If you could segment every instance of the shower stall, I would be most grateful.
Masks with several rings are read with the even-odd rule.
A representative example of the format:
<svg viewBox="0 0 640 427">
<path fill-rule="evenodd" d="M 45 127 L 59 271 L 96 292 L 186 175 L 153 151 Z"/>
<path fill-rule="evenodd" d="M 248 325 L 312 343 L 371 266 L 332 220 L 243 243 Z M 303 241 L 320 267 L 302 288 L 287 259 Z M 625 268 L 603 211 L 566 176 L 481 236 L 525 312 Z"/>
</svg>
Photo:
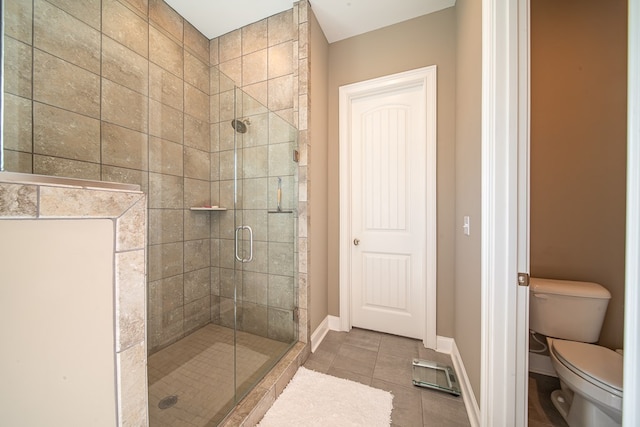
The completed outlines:
<svg viewBox="0 0 640 427">
<path fill-rule="evenodd" d="M 209 228 L 210 238 L 197 245 L 209 245 L 209 266 L 188 273 L 189 260 L 185 259 L 183 290 L 184 305 L 176 310 L 171 288 L 163 289 L 168 281 L 150 282 L 148 334 L 150 338 L 149 374 L 149 413 L 151 426 L 174 426 L 188 418 L 190 425 L 202 426 L 217 425 L 246 393 L 252 389 L 297 340 L 296 284 L 297 176 L 297 157 L 296 129 L 236 86 L 223 74 L 214 69 L 212 86 L 211 161 L 210 193 L 192 200 L 193 206 L 184 206 L 185 223 L 198 224 L 204 229 Z M 191 287 L 205 297 L 188 296 Z M 193 280 L 202 284 L 189 284 Z M 185 247 L 184 257 L 189 256 Z"/>
<path fill-rule="evenodd" d="M 212 59 L 217 44 L 203 36 L 160 0 L 143 7 L 139 1 L 103 0 L 81 8 L 76 2 L 10 1 L 4 13 L 2 92 L 3 137 L 1 151 L 4 171 L 134 184 L 147 194 L 146 336 L 149 420 L 152 426 L 177 425 L 216 426 L 299 339 L 298 322 L 306 323 L 306 306 L 298 320 L 298 288 L 302 282 L 297 266 L 306 262 L 306 248 L 298 255 L 298 221 L 302 217 L 302 234 L 306 233 L 306 204 L 299 204 L 298 185 L 306 184 L 306 164 L 298 165 L 298 114 L 306 118 L 306 110 L 296 104 L 308 73 L 298 71 L 298 25 L 304 24 L 305 9 L 289 9 L 250 28 L 269 30 L 271 36 L 255 38 L 265 56 L 269 47 L 273 75 L 258 84 L 269 88 L 269 96 L 260 96 L 262 103 L 234 84 L 243 77 L 227 78 Z M 304 342 L 307 333 L 304 325 L 299 334 Z"/>
</svg>

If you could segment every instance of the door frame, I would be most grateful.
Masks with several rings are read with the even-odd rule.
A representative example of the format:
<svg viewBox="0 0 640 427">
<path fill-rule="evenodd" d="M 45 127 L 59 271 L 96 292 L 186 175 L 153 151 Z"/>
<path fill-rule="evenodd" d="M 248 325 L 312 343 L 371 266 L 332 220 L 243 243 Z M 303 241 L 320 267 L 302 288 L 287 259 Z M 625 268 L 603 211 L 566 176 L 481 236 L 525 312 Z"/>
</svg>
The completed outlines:
<svg viewBox="0 0 640 427">
<path fill-rule="evenodd" d="M 519 186 L 517 178 L 529 173 L 517 168 L 524 158 L 523 147 L 528 149 L 529 127 L 529 0 L 483 0 L 482 35 L 482 242 L 481 411 L 480 425 L 485 426 L 527 426 L 527 390 L 522 388 L 526 381 L 526 353 L 528 312 L 521 290 L 517 285 L 519 261 L 529 249 L 520 241 L 523 223 L 517 223 L 528 216 L 528 200 L 525 188 Z M 640 410 L 634 403 L 640 401 L 640 370 L 635 363 L 640 356 L 640 291 L 637 287 L 640 278 L 640 83 L 640 3 L 631 0 L 628 4 L 628 121 L 626 262 L 624 360 L 624 400 L 623 419 L 623 427 L 637 426 L 640 421 Z"/>
<path fill-rule="evenodd" d="M 524 373 L 519 366 L 522 357 L 517 346 L 521 345 L 518 324 L 526 317 L 519 311 L 517 278 L 518 268 L 518 150 L 522 135 L 519 131 L 520 107 L 528 104 L 527 93 L 519 92 L 519 49 L 526 49 L 528 45 L 519 46 L 519 8 L 526 4 L 527 0 L 484 0 L 482 7 L 482 204 L 481 285 L 481 383 L 480 422 L 482 426 L 521 426 L 526 414 L 526 405 L 522 406 L 526 399 L 522 394 L 521 383 Z"/>
<path fill-rule="evenodd" d="M 424 322 L 422 333 L 424 347 L 435 349 L 437 344 L 436 329 L 437 309 L 437 239 L 436 205 L 437 143 L 437 67 L 430 66 L 342 86 L 339 89 L 339 135 L 340 213 L 340 264 L 339 268 L 340 288 L 340 330 L 348 331 L 352 328 L 351 309 L 351 239 L 352 241 L 350 204 L 351 198 L 351 185 L 350 181 L 351 165 L 350 135 L 351 111 L 350 105 L 352 100 L 371 94 L 403 87 L 420 86 L 424 95 L 426 111 L 426 163 L 427 167 L 426 176 L 426 251 L 424 260 L 425 264 L 425 297 L 423 302 Z"/>
<path fill-rule="evenodd" d="M 640 425 L 640 410 L 637 404 L 640 400 L 640 370 L 636 363 L 640 357 L 640 290 L 637 286 L 640 282 L 640 77 L 640 18 L 640 1 L 628 1 L 628 48 L 627 127 L 627 209 L 625 275 L 624 370 L 623 382 L 624 386 L 624 400 L 633 404 L 625 404 L 623 410 L 623 426 L 628 427 Z"/>
</svg>

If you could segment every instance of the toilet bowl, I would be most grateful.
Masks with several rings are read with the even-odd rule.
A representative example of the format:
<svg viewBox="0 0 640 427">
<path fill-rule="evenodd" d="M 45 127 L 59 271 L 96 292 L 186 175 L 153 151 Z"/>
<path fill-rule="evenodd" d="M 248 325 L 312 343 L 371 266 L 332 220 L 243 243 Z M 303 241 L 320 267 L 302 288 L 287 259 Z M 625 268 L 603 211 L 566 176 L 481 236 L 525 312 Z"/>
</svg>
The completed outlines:
<svg viewBox="0 0 640 427">
<path fill-rule="evenodd" d="M 547 339 L 552 364 L 560 380 L 561 389 L 553 392 L 551 396 L 553 404 L 571 427 L 616 427 L 621 425 L 623 394 L 622 384 L 623 372 L 623 357 L 618 353 L 605 347 L 579 342 L 549 338 Z"/>
<path fill-rule="evenodd" d="M 551 396 L 554 405 L 571 427 L 616 427 L 621 425 L 622 419 L 623 390 L 622 386 L 623 358 L 621 354 L 607 348 L 593 344 L 598 341 L 606 311 L 611 295 L 607 289 L 596 283 L 550 279 L 532 278 L 530 282 L 530 330 L 547 336 L 551 363 L 560 380 L 561 389 L 553 392 Z"/>
</svg>

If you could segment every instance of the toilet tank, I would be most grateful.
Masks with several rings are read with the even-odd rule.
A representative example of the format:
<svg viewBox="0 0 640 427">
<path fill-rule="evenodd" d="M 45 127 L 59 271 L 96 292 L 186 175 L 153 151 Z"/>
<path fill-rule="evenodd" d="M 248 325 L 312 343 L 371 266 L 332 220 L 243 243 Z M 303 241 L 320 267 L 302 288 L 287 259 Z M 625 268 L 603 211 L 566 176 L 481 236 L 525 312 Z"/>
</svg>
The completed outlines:
<svg viewBox="0 0 640 427">
<path fill-rule="evenodd" d="M 563 339 L 591 343 L 598 341 L 607 307 L 611 296 L 610 292 L 598 283 L 536 278 L 530 278 L 530 329 L 543 335 Z"/>
</svg>

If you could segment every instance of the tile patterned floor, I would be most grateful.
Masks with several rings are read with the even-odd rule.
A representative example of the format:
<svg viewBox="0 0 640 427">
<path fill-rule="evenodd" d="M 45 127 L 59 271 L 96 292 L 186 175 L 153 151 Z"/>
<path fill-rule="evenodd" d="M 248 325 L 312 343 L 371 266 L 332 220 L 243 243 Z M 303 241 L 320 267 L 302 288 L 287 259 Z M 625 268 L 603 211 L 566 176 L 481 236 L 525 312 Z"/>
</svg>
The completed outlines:
<svg viewBox="0 0 640 427">
<path fill-rule="evenodd" d="M 243 332 L 237 332 L 236 361 L 238 376 L 234 381 L 234 335 L 232 329 L 209 324 L 170 346 L 150 356 L 148 360 L 149 406 L 150 427 L 194 427 L 215 426 L 221 421 L 234 404 L 234 384 L 238 383 L 238 396 L 243 395 L 280 357 L 289 348 L 287 344 Z M 160 408 L 160 401 L 169 396 L 177 396 L 177 403 L 165 409 Z"/>
<path fill-rule="evenodd" d="M 435 361 L 443 364 L 452 365 L 451 359 L 448 355 L 425 349 L 420 341 L 391 335 L 354 328 L 348 333 L 331 331 L 303 366 L 307 368 L 338 377 L 344 378 L 389 391 L 394 395 L 392 417 L 392 426 L 397 427 L 411 427 L 430 426 L 447 427 L 470 426 L 465 407 L 462 398 L 436 391 L 413 386 L 411 382 L 412 376 L 411 362 L 415 357 Z M 529 427 L 567 427 L 566 423 L 551 403 L 550 392 L 560 387 L 557 378 L 531 373 L 529 384 Z"/>
<path fill-rule="evenodd" d="M 344 378 L 389 391 L 394 395 L 392 417 L 392 426 L 397 427 L 432 426 L 447 427 L 470 426 L 462 397 L 458 397 L 438 391 L 412 386 L 412 358 L 427 359 L 452 366 L 450 356 L 423 348 L 421 341 L 354 328 L 348 333 L 330 331 L 318 348 L 309 358 L 304 367 L 338 377 Z"/>
<path fill-rule="evenodd" d="M 528 404 L 529 412 L 529 427 L 568 427 L 566 422 L 552 404 L 550 396 L 551 392 L 561 387 L 558 378 L 533 373 L 529 374 L 529 400 Z"/>
<path fill-rule="evenodd" d="M 423 348 L 421 341 L 354 328 L 348 333 L 330 331 L 315 353 L 311 354 L 304 366 L 309 369 L 348 379 L 389 391 L 394 395 L 392 421 L 394 427 L 434 426 L 445 427 L 470 426 L 462 398 L 436 391 L 413 386 L 411 361 L 415 357 L 452 365 L 450 356 Z M 148 358 L 150 427 L 193 427 L 216 426 L 233 404 L 233 330 L 215 325 L 209 325 Z M 557 378 L 530 373 L 529 390 L 529 427 L 566 427 L 566 423 L 550 402 L 550 392 L 560 387 Z M 283 343 L 245 333 L 238 332 L 237 362 L 241 372 L 252 372 L 270 367 L 289 346 Z M 164 411 L 158 407 L 160 400 L 170 395 L 178 395 L 178 403 Z M 244 374 L 237 379 L 243 392 L 257 380 L 255 376 Z"/>
</svg>

